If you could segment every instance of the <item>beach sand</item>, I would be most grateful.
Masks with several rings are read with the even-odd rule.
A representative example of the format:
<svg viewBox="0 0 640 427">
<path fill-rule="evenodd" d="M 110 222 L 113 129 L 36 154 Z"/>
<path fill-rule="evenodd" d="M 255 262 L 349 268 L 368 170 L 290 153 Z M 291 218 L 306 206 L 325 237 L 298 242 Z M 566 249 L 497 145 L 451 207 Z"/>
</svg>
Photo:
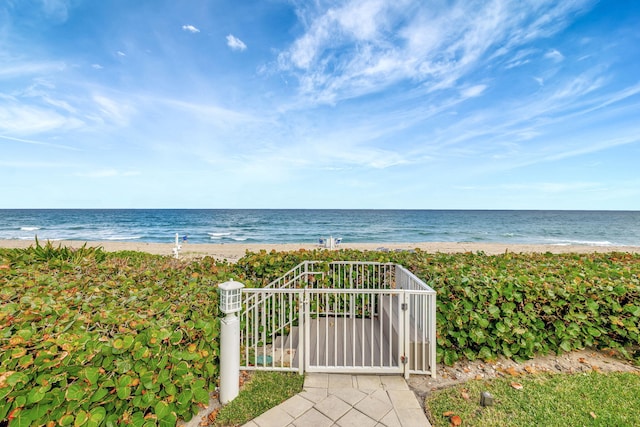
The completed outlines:
<svg viewBox="0 0 640 427">
<path fill-rule="evenodd" d="M 386 250 L 390 251 L 419 249 L 429 253 L 452 253 L 475 252 L 481 251 L 487 254 L 492 255 L 508 252 L 517 253 L 572 253 L 619 252 L 640 253 L 640 247 L 634 246 L 541 245 L 527 244 L 450 242 L 383 243 L 347 243 L 339 244 L 338 249 L 355 249 L 365 251 Z M 244 256 L 246 252 L 257 252 L 261 250 L 283 252 L 301 249 L 312 250 L 322 248 L 316 244 L 297 244 L 293 243 L 283 244 L 192 244 L 184 241 L 179 257 L 192 258 L 211 256 L 220 260 L 234 262 Z M 136 251 L 171 256 L 174 244 L 168 243 L 123 242 L 103 241 L 86 242 L 78 241 L 55 241 L 51 243 L 56 247 L 59 245 L 76 248 L 80 247 L 85 244 L 89 247 L 101 247 L 106 251 Z M 36 245 L 34 241 L 16 240 L 0 240 L 0 248 L 25 248 Z M 47 242 L 39 242 L 43 245 Z"/>
</svg>

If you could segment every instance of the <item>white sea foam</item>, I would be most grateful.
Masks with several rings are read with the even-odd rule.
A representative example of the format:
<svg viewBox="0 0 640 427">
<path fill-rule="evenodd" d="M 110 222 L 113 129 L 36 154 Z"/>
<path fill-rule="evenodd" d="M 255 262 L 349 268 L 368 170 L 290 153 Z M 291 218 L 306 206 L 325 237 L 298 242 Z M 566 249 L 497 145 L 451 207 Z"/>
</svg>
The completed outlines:
<svg viewBox="0 0 640 427">
<path fill-rule="evenodd" d="M 24 231 L 34 231 L 42 229 L 40 227 L 30 226 L 24 226 L 19 228 L 21 229 L 19 230 Z"/>
<path fill-rule="evenodd" d="M 581 245 L 590 246 L 614 246 L 614 243 L 607 241 L 598 241 L 578 240 L 564 240 L 566 241 L 561 241 L 554 243 L 550 245 L 559 246 Z"/>
<path fill-rule="evenodd" d="M 244 237 L 232 237 L 231 239 L 235 241 L 245 241 L 248 239 Z"/>
<path fill-rule="evenodd" d="M 142 238 L 142 236 L 113 236 L 111 237 L 106 237 L 103 239 L 108 240 L 137 240 Z"/>
<path fill-rule="evenodd" d="M 228 236 L 229 236 L 233 233 L 229 232 L 210 232 L 206 234 L 210 235 L 213 238 Z"/>
</svg>

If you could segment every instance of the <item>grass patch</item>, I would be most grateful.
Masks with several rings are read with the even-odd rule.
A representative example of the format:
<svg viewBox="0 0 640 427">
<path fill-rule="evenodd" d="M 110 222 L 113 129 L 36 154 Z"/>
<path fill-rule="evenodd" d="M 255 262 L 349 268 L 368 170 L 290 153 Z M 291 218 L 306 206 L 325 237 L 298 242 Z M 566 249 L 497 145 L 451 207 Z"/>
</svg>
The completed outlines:
<svg viewBox="0 0 640 427">
<path fill-rule="evenodd" d="M 216 419 L 216 426 L 234 426 L 241 425 L 253 419 L 298 393 L 302 391 L 304 377 L 295 373 L 257 371 L 252 374 L 251 380 L 246 383 L 236 399 L 220 409 Z"/>
<path fill-rule="evenodd" d="M 632 373 L 616 373 L 604 374 L 594 372 L 586 374 L 560 375 L 541 374 L 524 377 L 471 381 L 465 384 L 436 392 L 425 401 L 432 416 L 431 421 L 434 427 L 451 425 L 449 417 L 442 415 L 449 412 L 461 417 L 463 426 L 565 426 L 569 425 L 590 426 L 625 426 L 640 425 L 640 375 Z M 490 392 L 495 400 L 494 405 L 489 407 L 479 406 L 480 394 L 484 391 Z M 523 389 L 515 389 L 511 383 L 520 383 Z"/>
</svg>

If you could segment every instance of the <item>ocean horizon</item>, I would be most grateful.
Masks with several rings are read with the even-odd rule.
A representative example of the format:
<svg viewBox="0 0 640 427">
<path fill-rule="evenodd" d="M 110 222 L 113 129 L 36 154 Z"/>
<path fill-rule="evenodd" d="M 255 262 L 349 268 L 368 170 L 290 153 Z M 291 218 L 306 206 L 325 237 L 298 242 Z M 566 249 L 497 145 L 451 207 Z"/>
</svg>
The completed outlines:
<svg viewBox="0 0 640 427">
<path fill-rule="evenodd" d="M 524 244 L 609 246 L 640 246 L 640 211 L 489 210 L 417 210 L 341 209 L 0 209 L 0 240 L 38 240 L 122 241 L 160 243 L 173 243 L 176 234 L 192 243 L 313 243 L 330 236 L 342 238 L 344 243 L 473 242 Z"/>
</svg>

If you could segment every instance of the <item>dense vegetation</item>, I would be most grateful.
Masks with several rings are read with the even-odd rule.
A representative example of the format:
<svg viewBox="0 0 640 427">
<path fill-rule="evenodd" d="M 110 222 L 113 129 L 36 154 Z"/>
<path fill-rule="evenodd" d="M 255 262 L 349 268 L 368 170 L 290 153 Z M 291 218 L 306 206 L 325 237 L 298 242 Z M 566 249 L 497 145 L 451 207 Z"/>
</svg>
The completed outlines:
<svg viewBox="0 0 640 427">
<path fill-rule="evenodd" d="M 285 253 L 249 253 L 236 264 L 217 262 L 211 258 L 188 261 L 131 252 L 108 253 L 92 248 L 70 249 L 39 245 L 27 250 L 0 250 L 0 420 L 11 420 L 11 426 L 35 424 L 90 426 L 103 424 L 174 425 L 178 418 L 189 419 L 216 386 L 218 363 L 218 296 L 214 285 L 233 277 L 251 286 L 262 286 L 304 260 L 364 260 L 401 263 L 438 291 L 438 360 L 450 364 L 461 358 L 491 358 L 501 355 L 525 360 L 537 353 L 568 351 L 587 346 L 615 349 L 626 357 L 637 357 L 640 340 L 640 256 L 621 253 L 580 255 L 510 254 L 489 257 L 481 253 L 451 254 L 429 254 L 421 252 L 300 251 Z"/>
</svg>

